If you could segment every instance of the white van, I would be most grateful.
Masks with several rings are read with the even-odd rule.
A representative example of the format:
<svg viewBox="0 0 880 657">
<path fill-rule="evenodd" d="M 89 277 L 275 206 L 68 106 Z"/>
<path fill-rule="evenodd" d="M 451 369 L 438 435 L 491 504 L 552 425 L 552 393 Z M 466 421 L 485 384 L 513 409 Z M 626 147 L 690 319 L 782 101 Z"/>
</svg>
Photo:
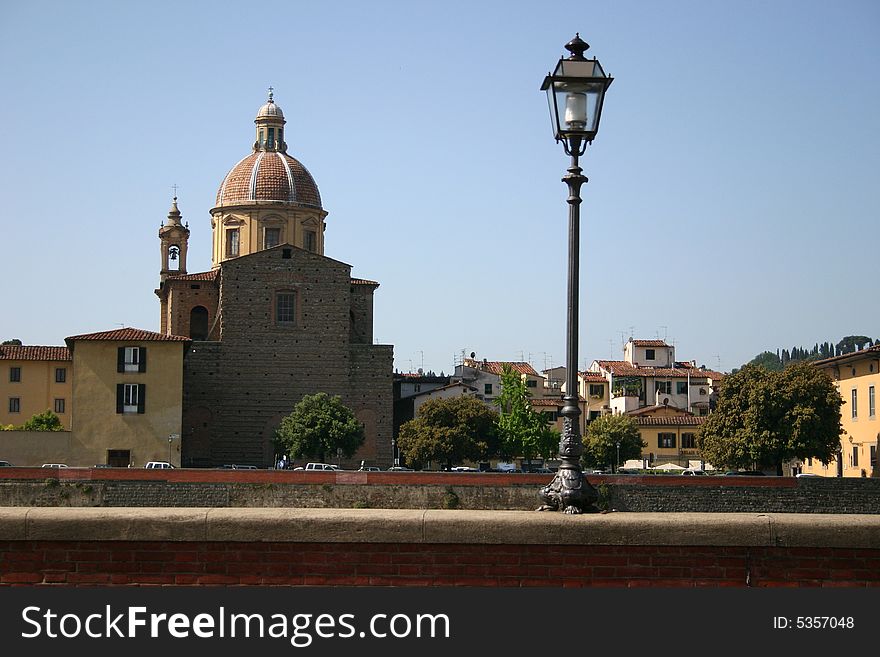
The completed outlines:
<svg viewBox="0 0 880 657">
<path fill-rule="evenodd" d="M 162 461 L 149 461 L 144 467 L 147 469 L 172 469 L 176 466 L 174 466 L 168 462 Z"/>
<path fill-rule="evenodd" d="M 309 471 L 338 471 L 339 469 L 337 466 L 329 464 L 321 463 L 309 463 L 305 466 L 304 470 Z"/>
</svg>

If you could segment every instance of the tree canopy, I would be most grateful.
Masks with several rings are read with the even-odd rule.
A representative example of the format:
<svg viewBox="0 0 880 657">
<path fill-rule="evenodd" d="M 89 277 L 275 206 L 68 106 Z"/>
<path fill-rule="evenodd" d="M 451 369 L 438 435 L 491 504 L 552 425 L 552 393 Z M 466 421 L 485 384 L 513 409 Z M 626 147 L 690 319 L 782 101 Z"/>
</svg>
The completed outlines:
<svg viewBox="0 0 880 657">
<path fill-rule="evenodd" d="M 636 422 L 632 417 L 625 415 L 613 415 L 609 414 L 597 417 L 588 426 L 587 434 L 584 438 L 584 452 L 582 460 L 585 467 L 596 468 L 603 468 L 613 464 L 618 464 L 618 443 L 619 445 L 619 462 L 622 463 L 629 459 L 641 459 L 642 449 L 648 445 L 642 441 Z"/>
<path fill-rule="evenodd" d="M 500 440 L 500 453 L 506 457 L 522 456 L 529 463 L 533 457 L 553 458 L 558 452 L 560 436 L 558 432 L 550 427 L 548 418 L 543 414 L 532 409 L 529 401 L 530 395 L 522 377 L 510 364 L 506 363 L 502 366 L 501 380 L 502 390 L 495 402 L 499 409 L 498 427 Z"/>
<path fill-rule="evenodd" d="M 339 449 L 346 458 L 350 458 L 365 441 L 364 429 L 351 410 L 343 405 L 339 396 L 332 396 L 320 392 L 314 395 L 307 395 L 294 407 L 293 412 L 282 420 L 275 434 L 277 443 L 293 457 L 316 457 L 323 462 L 328 455 L 335 455 Z"/>
<path fill-rule="evenodd" d="M 24 423 L 20 429 L 24 431 L 63 431 L 64 427 L 58 416 L 52 411 L 48 409 L 42 413 L 36 414 Z"/>
<path fill-rule="evenodd" d="M 479 400 L 471 396 L 460 396 L 446 399 L 433 399 L 426 402 L 420 407 L 418 417 L 401 425 L 398 446 L 408 465 L 423 466 L 430 462 L 442 463 L 449 467 L 467 460 L 476 461 L 485 459 L 498 453 L 499 443 L 496 425 L 498 414 Z"/>
<path fill-rule="evenodd" d="M 782 462 L 794 459 L 816 458 L 828 463 L 840 449 L 840 409 L 842 401 L 836 386 L 825 372 L 807 363 L 793 363 L 780 372 L 773 372 L 758 366 L 748 365 L 738 372 L 725 377 L 720 386 L 717 408 L 706 418 L 697 439 L 703 458 L 717 467 L 766 468 L 775 466 L 778 474 L 782 475 Z"/>
</svg>

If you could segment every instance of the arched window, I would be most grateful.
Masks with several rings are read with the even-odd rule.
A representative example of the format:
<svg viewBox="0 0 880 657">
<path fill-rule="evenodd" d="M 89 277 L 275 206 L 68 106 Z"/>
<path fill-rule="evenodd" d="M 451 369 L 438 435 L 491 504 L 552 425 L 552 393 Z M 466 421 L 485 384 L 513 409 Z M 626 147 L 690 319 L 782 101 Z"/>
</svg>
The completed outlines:
<svg viewBox="0 0 880 657">
<path fill-rule="evenodd" d="M 202 306 L 196 306 L 191 310 L 190 317 L 190 338 L 194 340 L 203 341 L 208 339 L 208 312 L 206 308 Z"/>
<path fill-rule="evenodd" d="M 169 271 L 178 271 L 180 263 L 180 248 L 176 245 L 171 245 L 168 250 L 168 257 L 166 265 L 166 269 Z"/>
</svg>

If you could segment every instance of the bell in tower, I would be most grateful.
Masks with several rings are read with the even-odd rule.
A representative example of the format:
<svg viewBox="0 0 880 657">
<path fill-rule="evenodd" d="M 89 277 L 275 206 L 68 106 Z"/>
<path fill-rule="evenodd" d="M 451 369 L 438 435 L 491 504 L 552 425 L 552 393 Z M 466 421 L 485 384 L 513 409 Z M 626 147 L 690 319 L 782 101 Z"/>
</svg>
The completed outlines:
<svg viewBox="0 0 880 657">
<path fill-rule="evenodd" d="M 190 233 L 188 226 L 184 226 L 181 222 L 182 215 L 177 206 L 177 198 L 175 195 L 166 221 L 159 230 L 162 263 L 160 273 L 160 283 L 165 281 L 169 275 L 181 275 L 186 274 L 186 259 L 188 240 Z"/>
</svg>

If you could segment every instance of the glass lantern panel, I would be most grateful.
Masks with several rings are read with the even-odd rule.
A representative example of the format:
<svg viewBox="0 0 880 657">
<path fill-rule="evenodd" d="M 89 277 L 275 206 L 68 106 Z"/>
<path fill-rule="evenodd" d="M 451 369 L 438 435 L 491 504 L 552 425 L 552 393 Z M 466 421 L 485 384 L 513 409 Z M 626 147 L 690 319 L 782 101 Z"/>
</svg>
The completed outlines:
<svg viewBox="0 0 880 657">
<path fill-rule="evenodd" d="M 555 82 L 554 91 L 559 131 L 563 133 L 581 134 L 596 131 L 600 106 L 600 100 L 604 92 L 604 84 L 600 82 L 592 83 Z"/>
<path fill-rule="evenodd" d="M 554 76 L 568 77 L 589 78 L 593 77 L 604 76 L 600 66 L 596 72 L 598 62 L 595 60 L 588 60 L 582 61 L 563 59 L 558 62 Z"/>
</svg>

